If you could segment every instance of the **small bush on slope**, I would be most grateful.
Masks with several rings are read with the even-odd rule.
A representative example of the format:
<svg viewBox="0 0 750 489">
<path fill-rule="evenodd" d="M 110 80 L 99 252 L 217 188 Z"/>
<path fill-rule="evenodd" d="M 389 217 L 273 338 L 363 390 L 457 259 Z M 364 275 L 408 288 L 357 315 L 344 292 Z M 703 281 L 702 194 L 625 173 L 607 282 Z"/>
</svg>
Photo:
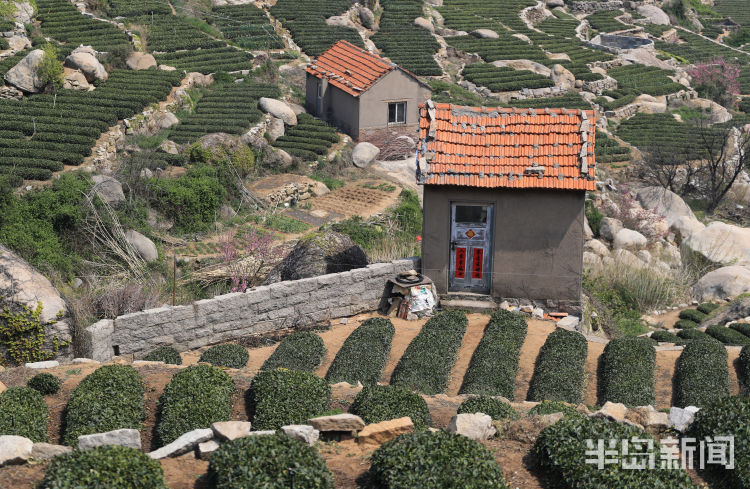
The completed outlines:
<svg viewBox="0 0 750 489">
<path fill-rule="evenodd" d="M 689 320 L 699 324 L 707 318 L 707 314 L 694 309 L 686 309 L 679 313 L 679 319 Z"/>
<path fill-rule="evenodd" d="M 504 401 L 487 396 L 476 396 L 469 398 L 462 402 L 458 409 L 457 413 L 481 413 L 489 415 L 493 420 L 510 419 L 517 419 L 518 414 L 512 406 Z"/>
<path fill-rule="evenodd" d="M 26 437 L 35 442 L 47 442 L 48 408 L 41 394 L 35 390 L 27 387 L 11 387 L 0 395 L 0 435 L 13 435 Z"/>
<path fill-rule="evenodd" d="M 741 386 L 745 395 L 750 395 L 750 344 L 743 347 L 739 356 L 740 370 L 739 374 Z"/>
<path fill-rule="evenodd" d="M 729 396 L 729 384 L 728 355 L 725 347 L 718 342 L 696 340 L 685 346 L 678 360 L 675 378 L 675 402 L 678 407 L 693 406 L 702 407 L 717 399 Z"/>
<path fill-rule="evenodd" d="M 252 421 L 253 428 L 257 430 L 275 430 L 285 425 L 304 423 L 308 419 L 328 411 L 331 398 L 331 388 L 325 380 L 309 372 L 280 369 L 259 372 L 253 380 L 247 394 L 248 411 Z"/>
<path fill-rule="evenodd" d="M 481 444 L 464 436 L 441 432 L 423 432 L 402 435 L 384 444 L 372 454 L 370 474 L 376 486 L 385 489 L 441 488 L 500 489 L 507 489 L 503 473 L 493 454 Z"/>
<path fill-rule="evenodd" d="M 546 415 L 560 412 L 567 418 L 576 418 L 581 419 L 586 418 L 586 415 L 580 412 L 574 407 L 558 401 L 542 401 L 541 403 L 531 409 L 528 414 L 531 415 Z"/>
<path fill-rule="evenodd" d="M 360 382 L 364 385 L 372 385 L 379 382 L 390 352 L 395 329 L 390 320 L 383 318 L 370 318 L 362 323 L 359 327 L 350 334 L 335 357 L 326 375 L 326 379 L 332 383 L 344 381 L 353 384 Z"/>
<path fill-rule="evenodd" d="M 215 366 L 239 369 L 244 367 L 249 360 L 249 355 L 247 351 L 243 346 L 235 344 L 224 344 L 214 346 L 203 352 L 199 360 L 201 362 L 206 362 Z"/>
<path fill-rule="evenodd" d="M 292 334 L 283 339 L 276 349 L 263 365 L 260 370 L 272 370 L 280 367 L 293 370 L 308 371 L 312 372 L 319 366 L 326 352 L 326 348 L 321 337 L 311 332 L 301 331 Z"/>
<path fill-rule="evenodd" d="M 368 424 L 375 423 L 407 416 L 411 418 L 416 430 L 424 430 L 431 424 L 432 420 L 426 401 L 422 397 L 415 393 L 399 387 L 386 385 L 367 386 L 359 392 L 350 408 L 350 412 L 359 416 Z"/>
<path fill-rule="evenodd" d="M 726 345 L 737 345 L 741 346 L 750 344 L 750 338 L 738 331 L 737 330 L 720 325 L 709 326 L 706 330 L 707 334 L 715 338 Z"/>
<path fill-rule="evenodd" d="M 144 360 L 149 361 L 162 361 L 166 364 L 181 365 L 182 361 L 181 357 L 178 351 L 171 347 L 167 346 L 162 346 L 152 351 L 144 357 Z"/>
<path fill-rule="evenodd" d="M 584 367 L 587 356 L 587 342 L 584 336 L 577 332 L 559 329 L 548 336 L 538 355 L 537 362 L 531 382 L 528 398 L 531 401 L 541 401 L 545 400 L 560 401 L 576 404 L 583 402 Z"/>
<path fill-rule="evenodd" d="M 27 381 L 27 386 L 37 391 L 43 395 L 51 395 L 58 392 L 62 385 L 62 381 L 57 377 L 49 373 L 41 373 L 36 375 Z"/>
<path fill-rule="evenodd" d="M 215 484 L 216 489 L 260 488 L 269 489 L 305 488 L 334 489 L 333 477 L 324 460 L 317 449 L 283 435 L 277 434 L 269 436 L 253 436 L 237 439 L 224 444 L 211 455 L 208 472 Z"/>
<path fill-rule="evenodd" d="M 654 375 L 656 354 L 653 342 L 647 338 L 618 338 L 612 340 L 607 344 L 601 357 L 600 400 L 601 405 L 607 401 L 622 403 L 631 406 L 653 405 L 655 397 L 655 386 Z"/>
<path fill-rule="evenodd" d="M 231 420 L 231 402 L 235 387 L 231 378 L 227 373 L 216 367 L 204 365 L 194 365 L 178 372 L 167 385 L 157 403 L 159 418 L 156 430 L 158 440 L 161 446 L 165 445 L 175 440 L 184 433 L 197 429 L 208 427 L 214 422 Z"/>
</svg>

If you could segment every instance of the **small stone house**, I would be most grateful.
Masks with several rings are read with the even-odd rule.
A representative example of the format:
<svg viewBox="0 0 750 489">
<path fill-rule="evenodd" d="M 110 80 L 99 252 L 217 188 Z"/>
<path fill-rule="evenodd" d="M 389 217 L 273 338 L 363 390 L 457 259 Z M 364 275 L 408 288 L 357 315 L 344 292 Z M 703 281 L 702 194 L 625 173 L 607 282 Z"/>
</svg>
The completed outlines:
<svg viewBox="0 0 750 489">
<path fill-rule="evenodd" d="M 499 299 L 530 299 L 546 307 L 577 312 L 581 301 L 584 233 L 584 204 L 586 191 L 595 190 L 595 114 L 591 110 L 466 107 L 428 102 L 420 107 L 420 138 L 417 156 L 417 182 L 424 186 L 424 200 L 422 264 L 424 274 L 432 279 L 443 298 L 459 298 L 469 293 Z"/>
<path fill-rule="evenodd" d="M 308 112 L 336 126 L 357 140 L 372 140 L 377 137 L 379 131 L 386 129 L 402 134 L 415 134 L 419 119 L 418 105 L 431 97 L 430 87 L 406 70 L 342 39 L 336 43 L 307 66 L 306 73 L 306 108 Z"/>
</svg>

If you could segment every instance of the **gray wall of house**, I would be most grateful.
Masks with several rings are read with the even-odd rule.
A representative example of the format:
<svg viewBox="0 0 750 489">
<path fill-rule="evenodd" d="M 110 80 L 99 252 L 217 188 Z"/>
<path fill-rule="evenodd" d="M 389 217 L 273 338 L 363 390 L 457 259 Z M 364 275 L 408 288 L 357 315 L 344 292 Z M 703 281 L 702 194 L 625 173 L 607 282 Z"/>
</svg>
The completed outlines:
<svg viewBox="0 0 750 489">
<path fill-rule="evenodd" d="M 388 127 L 388 102 L 407 102 L 405 125 L 410 126 L 418 124 L 419 120 L 418 104 L 424 102 L 430 98 L 431 94 L 430 90 L 397 68 L 379 80 L 368 90 L 359 96 L 360 102 L 359 125 L 360 129 L 374 129 Z"/>
<path fill-rule="evenodd" d="M 494 204 L 491 296 L 498 298 L 528 299 L 538 301 L 554 301 L 554 307 L 575 306 L 580 305 L 582 265 L 585 191 L 572 191 L 501 189 L 488 189 L 465 187 L 424 185 L 424 198 L 422 262 L 423 273 L 433 280 L 440 294 L 448 292 L 451 214 L 451 202 L 488 203 Z"/>
<path fill-rule="evenodd" d="M 359 121 L 360 103 L 359 98 L 350 95 L 338 88 L 308 73 L 306 81 L 306 109 L 309 113 L 334 125 L 344 132 L 356 138 L 359 131 Z M 317 93 L 319 84 L 323 85 L 322 103 L 320 113 L 318 112 Z"/>
</svg>

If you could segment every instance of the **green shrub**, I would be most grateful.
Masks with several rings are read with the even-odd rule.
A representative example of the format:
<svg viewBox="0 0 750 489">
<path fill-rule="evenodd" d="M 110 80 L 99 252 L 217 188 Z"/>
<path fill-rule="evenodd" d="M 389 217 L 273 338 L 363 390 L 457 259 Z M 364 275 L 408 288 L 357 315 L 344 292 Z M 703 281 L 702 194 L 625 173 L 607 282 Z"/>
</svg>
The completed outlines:
<svg viewBox="0 0 750 489">
<path fill-rule="evenodd" d="M 630 489 L 640 487 L 671 489 L 697 489 L 685 471 L 676 469 L 659 469 L 661 445 L 654 441 L 650 449 L 636 445 L 632 438 L 653 439 L 649 434 L 634 427 L 607 420 L 583 418 L 585 419 L 564 419 L 544 429 L 537 439 L 533 449 L 540 466 L 561 483 L 561 487 L 580 488 Z M 602 470 L 595 463 L 587 463 L 586 459 L 593 458 L 586 453 L 588 448 L 585 440 L 591 440 L 596 444 L 597 440 L 605 440 L 605 444 L 611 439 L 628 441 L 630 453 L 653 453 L 657 469 L 641 470 L 624 469 L 621 463 L 604 465 Z M 618 462 L 626 459 L 620 453 L 618 444 Z"/>
<path fill-rule="evenodd" d="M 707 302 L 699 305 L 697 308 L 698 311 L 703 313 L 707 315 L 711 314 L 714 310 L 718 309 L 721 305 L 709 302 Z"/>
<path fill-rule="evenodd" d="M 78 450 L 54 457 L 46 471 L 44 478 L 38 489 L 70 489 L 83 488 L 138 489 L 167 489 L 162 468 L 158 460 L 151 459 L 147 454 L 132 448 L 120 446 L 100 446 L 85 450 Z"/>
<path fill-rule="evenodd" d="M 523 316 L 503 310 L 499 310 L 494 313 L 485 329 L 483 337 L 473 354 L 460 391 L 463 394 L 481 394 L 493 396 L 503 396 L 510 400 L 514 399 L 515 384 L 521 347 L 526 336 L 527 330 L 526 320 Z"/>
<path fill-rule="evenodd" d="M 83 379 L 73 391 L 68 402 L 64 440 L 66 445 L 76 446 L 79 435 L 98 433 L 127 428 L 141 430 L 144 417 L 144 385 L 136 370 L 127 365 L 107 365 L 101 367 Z"/>
<path fill-rule="evenodd" d="M 585 204 L 585 214 L 590 227 L 594 237 L 599 237 L 601 225 L 601 222 L 604 216 L 598 209 L 594 206 L 593 201 L 587 200 Z"/>
<path fill-rule="evenodd" d="M 577 332 L 558 329 L 547 337 L 544 345 L 540 350 L 533 376 L 531 381 L 528 400 L 533 401 L 541 401 L 545 400 L 560 401 L 576 404 L 582 402 L 583 398 L 584 369 L 587 356 L 587 342 L 584 336 Z"/>
<path fill-rule="evenodd" d="M 676 405 L 681 407 L 692 406 L 702 407 L 717 399 L 729 396 L 729 384 L 728 355 L 725 347 L 718 342 L 702 341 L 692 341 L 685 347 L 678 360 L 675 378 L 675 390 L 674 394 Z"/>
<path fill-rule="evenodd" d="M 35 442 L 47 442 L 48 408 L 41 394 L 37 391 L 28 387 L 10 387 L 0 395 L 0 435 L 15 435 L 25 437 Z"/>
<path fill-rule="evenodd" d="M 697 328 L 700 324 L 693 321 L 684 319 L 679 319 L 681 320 L 676 321 L 674 327 L 674 328 L 679 329 L 688 329 Z"/>
<path fill-rule="evenodd" d="M 716 487 L 736 489 L 745 489 L 750 487 L 750 424 L 738 420 L 750 420 L 750 399 L 746 398 L 733 396 L 711 402 L 698 412 L 686 435 L 702 441 L 709 437 L 713 439 L 719 436 L 734 436 L 735 470 L 728 470 L 720 466 L 709 464 L 707 467 L 717 479 L 711 487 Z"/>
<path fill-rule="evenodd" d="M 447 311 L 434 316 L 427 321 L 420 332 L 412 341 L 399 361 L 393 373 L 391 380 L 392 385 L 404 387 L 428 394 L 435 394 L 444 392 L 447 387 L 451 370 L 455 362 L 468 322 L 465 313 L 458 311 Z"/>
<path fill-rule="evenodd" d="M 707 334 L 703 331 L 694 328 L 692 329 L 685 329 L 678 331 L 677 336 L 682 339 L 687 340 L 700 340 L 711 341 L 719 343 L 719 341 L 713 337 Z"/>
<path fill-rule="evenodd" d="M 235 344 L 225 344 L 214 346 L 203 352 L 199 359 L 200 362 L 206 362 L 215 366 L 239 369 L 244 367 L 249 360 L 249 353 L 243 346 Z"/>
<path fill-rule="evenodd" d="M 676 335 L 667 331 L 662 330 L 658 330 L 653 332 L 650 338 L 658 342 L 664 342 L 673 343 L 678 345 L 683 344 L 685 340 L 681 339 Z"/>
<path fill-rule="evenodd" d="M 493 420 L 510 419 L 517 419 L 518 414 L 512 406 L 503 400 L 494 398 L 487 396 L 475 396 L 467 399 L 462 402 L 458 409 L 457 413 L 481 413 L 489 415 Z"/>
<path fill-rule="evenodd" d="M 750 323 L 736 323 L 729 325 L 729 329 L 730 328 L 742 334 L 747 337 L 750 337 Z"/>
<path fill-rule="evenodd" d="M 270 436 L 254 436 L 237 439 L 224 444 L 211 455 L 208 472 L 217 489 L 264 488 L 268 489 L 307 488 L 333 489 L 334 485 L 333 477 L 324 460 L 317 449 L 283 435 L 278 434 Z"/>
<path fill-rule="evenodd" d="M 26 385 L 44 395 L 51 395 L 58 392 L 62 385 L 62 381 L 57 377 L 49 373 L 40 373 L 28 380 Z"/>
<path fill-rule="evenodd" d="M 426 401 L 419 395 L 404 388 L 387 385 L 368 385 L 358 393 L 349 411 L 359 416 L 368 424 L 409 416 L 414 424 L 416 430 L 425 430 L 432 422 L 431 416 Z"/>
<path fill-rule="evenodd" d="M 179 352 L 175 349 L 171 347 L 167 346 L 163 346 L 155 349 L 145 356 L 143 360 L 150 361 L 162 361 L 167 364 L 180 365 L 182 364 L 182 360 Z"/>
<path fill-rule="evenodd" d="M 529 411 L 528 415 L 546 415 L 560 412 L 567 418 L 577 418 L 581 419 L 586 418 L 585 414 L 580 412 L 574 407 L 559 401 L 542 401 L 541 403 L 535 406 Z"/>
<path fill-rule="evenodd" d="M 654 375 L 656 354 L 653 342 L 646 338 L 619 338 L 612 340 L 607 344 L 601 357 L 600 398 L 601 405 L 607 401 L 622 403 L 631 406 L 653 405 L 655 400 L 655 386 Z"/>
<path fill-rule="evenodd" d="M 375 486 L 385 489 L 433 488 L 486 488 L 507 489 L 503 473 L 492 452 L 479 443 L 464 436 L 439 431 L 434 433 L 424 432 L 402 435 L 384 444 L 372 454 L 370 474 Z"/>
<path fill-rule="evenodd" d="M 395 329 L 391 321 L 385 318 L 370 318 L 365 321 L 349 335 L 334 359 L 326 375 L 326 379 L 331 383 L 344 381 L 355 385 L 359 381 L 364 385 L 372 385 L 377 383 L 380 379 L 391 349 Z"/>
<path fill-rule="evenodd" d="M 694 309 L 686 309 L 679 313 L 679 319 L 689 320 L 699 324 L 707 318 L 707 314 Z"/>
<path fill-rule="evenodd" d="M 280 367 L 293 370 L 312 371 L 316 369 L 320 364 L 326 352 L 326 348 L 321 337 L 316 334 L 304 331 L 294 333 L 283 339 L 271 356 L 264 363 L 260 370 L 272 370 Z"/>
<path fill-rule="evenodd" d="M 163 446 L 173 441 L 183 434 L 196 429 L 209 427 L 214 422 L 231 420 L 231 412 L 232 398 L 234 391 L 234 384 L 230 376 L 219 368 L 206 365 L 194 365 L 180 371 L 174 376 L 164 390 L 158 401 L 157 406 L 159 417 L 156 432 L 159 443 Z"/>
<path fill-rule="evenodd" d="M 742 349 L 739 356 L 739 378 L 740 384 L 745 395 L 750 395 L 750 345 L 745 345 Z"/>
<path fill-rule="evenodd" d="M 724 344 L 729 345 L 746 345 L 750 344 L 750 337 L 746 336 L 740 332 L 734 329 L 719 325 L 712 325 L 707 328 L 705 333 L 715 338 Z"/>
<path fill-rule="evenodd" d="M 280 369 L 259 372 L 253 380 L 247 394 L 248 409 L 254 430 L 275 430 L 285 425 L 305 423 L 308 419 L 328 411 L 331 398 L 331 388 L 325 380 L 309 372 Z"/>
</svg>

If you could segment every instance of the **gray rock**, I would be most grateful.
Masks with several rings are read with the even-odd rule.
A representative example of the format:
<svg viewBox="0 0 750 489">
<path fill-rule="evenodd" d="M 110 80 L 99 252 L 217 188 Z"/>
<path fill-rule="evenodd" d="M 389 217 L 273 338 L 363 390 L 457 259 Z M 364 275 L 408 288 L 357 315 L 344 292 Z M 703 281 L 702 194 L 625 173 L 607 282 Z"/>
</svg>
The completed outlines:
<svg viewBox="0 0 750 489">
<path fill-rule="evenodd" d="M 77 90 L 88 91 L 90 88 L 90 86 L 84 75 L 80 71 L 72 71 L 65 75 L 63 86 L 64 89 Z"/>
<path fill-rule="evenodd" d="M 146 262 L 152 262 L 158 260 L 158 251 L 154 243 L 150 239 L 134 230 L 130 230 L 125 233 L 125 239 L 139 254 Z"/>
<path fill-rule="evenodd" d="M 44 84 L 38 75 L 36 70 L 42 60 L 45 52 L 41 49 L 37 49 L 32 51 L 13 67 L 4 74 L 4 80 L 8 83 L 27 93 L 38 93 L 44 88 Z"/>
<path fill-rule="evenodd" d="M 375 21 L 375 17 L 373 11 L 366 7 L 360 7 L 358 12 L 360 21 L 365 28 L 372 30 L 377 30 L 377 25 Z"/>
<path fill-rule="evenodd" d="M 319 431 L 324 432 L 328 432 L 332 431 L 336 432 L 341 431 L 359 431 L 363 429 L 365 425 L 364 421 L 360 417 L 353 414 L 345 413 L 336 415 L 318 417 L 307 420 L 309 424 Z"/>
<path fill-rule="evenodd" d="M 89 83 L 99 80 L 103 81 L 108 79 L 108 74 L 103 66 L 92 52 L 93 50 L 84 47 L 78 47 L 70 55 L 65 58 L 65 66 L 74 69 L 80 70 L 84 75 Z"/>
<path fill-rule="evenodd" d="M 312 426 L 308 425 L 289 425 L 281 427 L 281 431 L 288 437 L 301 441 L 311 446 L 315 445 L 319 438 L 319 431 Z"/>
<path fill-rule="evenodd" d="M 750 319 L 746 319 L 750 316 L 750 297 L 744 297 L 744 298 L 734 300 L 725 306 L 715 312 L 707 319 L 701 325 L 706 327 L 714 325 L 724 325 L 731 321 L 737 321 L 743 319 L 747 322 L 750 322 Z"/>
<path fill-rule="evenodd" d="M 544 317 L 544 310 L 541 308 L 534 308 L 532 311 L 532 318 L 539 319 L 543 319 Z"/>
<path fill-rule="evenodd" d="M 125 197 L 121 183 L 114 178 L 109 176 L 99 175 L 95 175 L 91 178 L 95 185 L 93 187 L 98 196 L 103 200 L 110 204 L 116 204 L 124 201 Z"/>
<path fill-rule="evenodd" d="M 584 240 L 588 241 L 594 238 L 594 234 L 589 224 L 588 219 L 584 217 Z"/>
<path fill-rule="evenodd" d="M 37 307 L 38 302 L 42 303 L 43 308 L 40 318 L 43 322 L 48 322 L 56 319 L 58 313 L 67 314 L 67 306 L 60 293 L 47 278 L 34 269 L 30 264 L 4 246 L 0 244 L 0 295 L 6 299 L 25 305 L 33 309 Z"/>
<path fill-rule="evenodd" d="M 655 213 L 662 216 L 667 224 L 673 232 L 683 238 L 688 236 L 699 226 L 702 230 L 702 225 L 697 219 L 691 209 L 680 196 L 663 187 L 653 186 L 640 189 L 636 192 L 637 198 L 642 207 Z"/>
<path fill-rule="evenodd" d="M 488 439 L 496 434 L 496 430 L 492 424 L 492 418 L 488 415 L 481 413 L 463 413 L 455 415 L 451 420 L 445 431 L 465 436 L 474 440 L 484 440 Z"/>
<path fill-rule="evenodd" d="M 683 433 L 687 430 L 694 419 L 695 415 L 700 409 L 692 405 L 685 408 L 671 407 L 668 418 L 669 427 Z"/>
<path fill-rule="evenodd" d="M 205 442 L 198 444 L 198 455 L 200 459 L 205 460 L 209 459 L 211 454 L 218 449 L 220 445 L 216 440 L 210 440 Z"/>
<path fill-rule="evenodd" d="M 380 149 L 376 146 L 368 142 L 361 142 L 356 145 L 352 153 L 353 164 L 359 168 L 365 168 L 372 164 L 380 153 Z"/>
<path fill-rule="evenodd" d="M 609 241 L 614 241 L 616 235 L 618 231 L 622 229 L 622 222 L 614 218 L 606 217 L 601 220 L 600 231 L 600 236 Z"/>
<path fill-rule="evenodd" d="M 551 77 L 551 69 L 548 67 L 536 62 L 522 59 L 523 60 L 498 60 L 491 63 L 493 66 L 502 67 L 510 67 L 519 70 L 528 70 L 546 77 Z"/>
<path fill-rule="evenodd" d="M 623 422 L 627 413 L 627 409 L 625 405 L 621 403 L 615 403 L 607 401 L 602 407 L 601 409 L 591 414 L 590 413 L 590 417 L 599 418 L 604 418 L 613 420 L 619 422 Z"/>
<path fill-rule="evenodd" d="M 286 125 L 293 126 L 297 124 L 297 117 L 293 110 L 284 102 L 280 100 L 271 98 L 263 97 L 259 99 L 259 106 L 261 110 L 272 115 L 273 116 L 282 120 Z"/>
<path fill-rule="evenodd" d="M 133 51 L 129 56 L 126 62 L 127 67 L 132 70 L 144 70 L 157 67 L 157 63 L 153 55 L 147 53 L 137 52 Z"/>
<path fill-rule="evenodd" d="M 179 123 L 179 120 L 174 113 L 167 111 L 157 111 L 153 116 L 154 122 L 158 128 L 162 129 L 166 129 L 171 127 Z"/>
<path fill-rule="evenodd" d="M 636 8 L 638 13 L 647 19 L 650 23 L 660 25 L 669 25 L 670 23 L 669 16 L 661 9 L 655 5 L 641 5 Z"/>
<path fill-rule="evenodd" d="M 334 16 L 326 18 L 326 24 L 333 26 L 345 27 L 346 28 L 356 29 L 355 25 L 348 15 L 344 14 L 345 15 Z"/>
<path fill-rule="evenodd" d="M 546 6 L 551 9 L 553 8 L 560 7 L 564 7 L 564 5 L 565 5 L 563 0 L 546 0 Z"/>
<path fill-rule="evenodd" d="M 165 140 L 161 142 L 156 151 L 165 153 L 170 154 L 180 154 L 176 144 L 172 141 L 169 140 Z"/>
<path fill-rule="evenodd" d="M 276 434 L 276 431 L 272 430 L 262 430 L 258 431 L 252 431 L 247 435 L 250 436 L 270 436 Z"/>
<path fill-rule="evenodd" d="M 428 30 L 430 32 L 434 32 L 435 30 L 434 26 L 430 20 L 423 17 L 418 17 L 414 19 L 413 24 L 418 27 Z"/>
<path fill-rule="evenodd" d="M 330 192 L 327 186 L 322 182 L 314 181 L 311 185 L 309 190 L 311 194 L 316 197 L 320 196 L 325 195 Z"/>
<path fill-rule="evenodd" d="M 244 421 L 225 421 L 213 423 L 211 427 L 216 437 L 221 440 L 226 440 L 228 441 L 248 436 L 251 430 L 251 423 Z"/>
<path fill-rule="evenodd" d="M 563 90 L 569 90 L 575 88 L 575 76 L 568 70 L 563 66 L 559 64 L 555 64 L 552 68 L 550 76 L 553 82 Z"/>
<path fill-rule="evenodd" d="M 669 417 L 668 413 L 657 411 L 653 406 L 650 405 L 646 406 L 640 406 L 633 409 L 636 412 L 643 418 L 643 426 L 648 428 L 661 429 L 667 428 L 669 425 Z"/>
<path fill-rule="evenodd" d="M 610 254 L 609 250 L 606 245 L 604 245 L 600 240 L 593 239 L 586 242 L 584 246 L 584 250 L 595 254 L 601 257 L 607 256 Z"/>
<path fill-rule="evenodd" d="M 708 261 L 712 263 L 726 266 L 735 265 L 750 266 L 750 228 L 744 228 L 718 221 L 714 221 L 708 224 L 704 229 L 694 232 L 681 242 L 681 247 L 701 256 Z"/>
<path fill-rule="evenodd" d="M 558 327 L 570 330 L 575 330 L 578 326 L 580 322 L 580 318 L 576 316 L 570 316 L 570 315 L 561 319 L 556 323 Z"/>
<path fill-rule="evenodd" d="M 142 445 L 139 431 L 135 429 L 120 429 L 107 432 L 78 436 L 78 449 L 87 449 L 102 446 L 116 445 L 128 447 L 140 450 Z"/>
<path fill-rule="evenodd" d="M 96 361 L 102 362 L 107 361 L 113 356 L 112 338 L 114 331 L 114 321 L 109 319 L 103 319 L 86 328 L 84 332 L 84 341 L 85 355 Z"/>
<path fill-rule="evenodd" d="M 210 429 L 197 429 L 181 435 L 178 439 L 167 445 L 149 453 L 148 456 L 153 459 L 160 459 L 180 455 L 194 449 L 198 444 L 209 440 L 213 438 L 213 431 Z"/>
<path fill-rule="evenodd" d="M 539 416 L 540 420 L 540 424 L 544 427 L 550 426 L 564 419 L 565 415 L 561 412 L 555 412 L 557 413 L 552 413 Z"/>
<path fill-rule="evenodd" d="M 701 277 L 695 285 L 694 290 L 697 296 L 703 301 L 722 300 L 735 297 L 741 294 L 750 292 L 750 267 L 740 266 L 727 266 L 712 271 Z"/>
<path fill-rule="evenodd" d="M 470 34 L 474 36 L 479 38 L 490 39 L 499 39 L 499 34 L 493 30 L 489 29 L 477 29 L 470 32 Z"/>
<path fill-rule="evenodd" d="M 30 40 L 24 35 L 12 35 L 7 39 L 9 46 L 9 48 L 17 52 L 32 47 Z"/>
<path fill-rule="evenodd" d="M 275 141 L 280 137 L 284 136 L 285 132 L 285 126 L 284 121 L 280 119 L 275 117 L 271 117 L 266 129 L 268 136 L 271 141 Z"/>
<path fill-rule="evenodd" d="M 36 362 L 24 363 L 24 368 L 37 369 L 48 369 L 57 367 L 60 365 L 59 361 L 53 360 L 48 361 L 44 361 Z"/>
<path fill-rule="evenodd" d="M 0 466 L 23 463 L 31 457 L 33 446 L 33 442 L 27 438 L 13 435 L 4 435 L 0 437 Z"/>
<path fill-rule="evenodd" d="M 628 229 L 620 229 L 616 234 L 612 244 L 615 249 L 623 249 L 635 251 L 645 248 L 647 246 L 648 242 L 645 236 L 636 231 Z"/>
<path fill-rule="evenodd" d="M 47 460 L 59 455 L 71 452 L 73 450 L 71 447 L 39 442 L 41 443 L 34 443 L 32 449 L 31 458 L 37 460 Z"/>
</svg>

